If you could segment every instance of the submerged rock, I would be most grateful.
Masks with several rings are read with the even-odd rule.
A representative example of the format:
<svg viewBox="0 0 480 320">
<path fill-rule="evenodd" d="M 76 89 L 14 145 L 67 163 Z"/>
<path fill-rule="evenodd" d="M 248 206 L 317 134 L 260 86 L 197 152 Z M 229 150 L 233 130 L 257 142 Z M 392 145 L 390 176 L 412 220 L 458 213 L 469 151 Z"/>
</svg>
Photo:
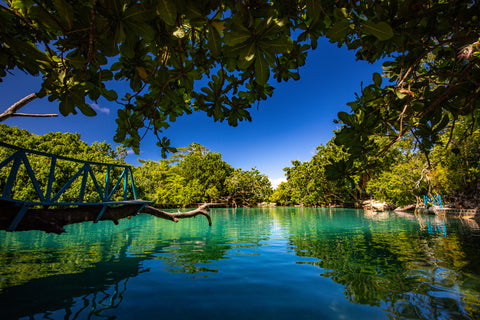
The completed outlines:
<svg viewBox="0 0 480 320">
<path fill-rule="evenodd" d="M 388 203 L 380 201 L 372 200 L 368 200 L 363 202 L 363 208 L 368 210 L 381 211 L 390 211 L 394 209 L 395 209 L 395 205 Z"/>
<path fill-rule="evenodd" d="M 415 211 L 416 209 L 416 205 L 414 204 L 410 204 L 412 205 L 408 205 L 403 207 L 398 207 L 394 209 L 394 211 L 399 212 L 404 212 Z"/>
<path fill-rule="evenodd" d="M 258 203 L 257 206 L 260 207 L 276 207 L 277 205 L 276 203 L 266 202 L 261 202 L 263 203 Z"/>
</svg>

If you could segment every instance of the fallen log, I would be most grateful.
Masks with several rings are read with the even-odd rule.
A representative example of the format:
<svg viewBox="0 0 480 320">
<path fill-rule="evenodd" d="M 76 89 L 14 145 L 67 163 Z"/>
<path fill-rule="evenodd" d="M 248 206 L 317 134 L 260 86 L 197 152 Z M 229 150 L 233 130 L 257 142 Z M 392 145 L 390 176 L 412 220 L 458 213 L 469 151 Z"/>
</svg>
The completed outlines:
<svg viewBox="0 0 480 320">
<path fill-rule="evenodd" d="M 59 234 L 66 232 L 64 228 L 66 225 L 89 221 L 96 221 L 103 206 L 90 205 L 71 208 L 66 208 L 40 209 L 32 208 L 27 211 L 14 231 L 20 231 L 37 230 Z M 187 212 L 168 212 L 160 210 L 150 206 L 145 206 L 141 211 L 158 217 L 176 222 L 182 218 L 190 218 L 200 214 L 207 217 L 210 227 L 212 223 L 211 219 L 207 212 L 209 206 L 214 204 L 206 203 L 195 209 Z M 120 219 L 129 218 L 136 215 L 144 204 L 140 203 L 136 204 L 124 205 L 106 208 L 99 221 L 109 220 L 117 224 Z M 0 200 L 0 230 L 7 230 L 17 215 L 20 209 L 19 205 L 8 201 Z"/>
</svg>

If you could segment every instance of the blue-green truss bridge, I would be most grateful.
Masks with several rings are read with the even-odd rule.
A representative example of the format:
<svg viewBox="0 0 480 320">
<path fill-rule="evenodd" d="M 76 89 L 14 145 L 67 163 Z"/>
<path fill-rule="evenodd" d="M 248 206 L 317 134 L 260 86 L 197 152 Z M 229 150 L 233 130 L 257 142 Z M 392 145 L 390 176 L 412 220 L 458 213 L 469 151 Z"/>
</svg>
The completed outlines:
<svg viewBox="0 0 480 320">
<path fill-rule="evenodd" d="M 26 149 L 0 142 L 2 154 L 6 154 L 5 158 L 0 160 L 0 229 L 15 231 L 26 216 L 33 214 L 40 217 L 41 212 L 46 217 L 51 217 L 52 212 L 57 213 L 56 219 L 60 219 L 62 225 L 76 222 L 80 219 L 97 221 L 102 220 L 106 212 L 111 215 L 110 220 L 116 221 L 113 210 L 122 207 L 123 216 L 135 215 L 151 202 L 137 199 L 136 191 L 131 166 L 87 161 Z M 22 187 L 28 185 L 34 190 L 28 197 L 28 202 L 24 198 Z M 80 218 L 74 216 L 75 212 L 88 212 L 88 215 L 94 213 L 94 218 L 84 216 Z M 43 171 L 41 175 L 34 170 L 48 170 L 47 176 Z M 20 230 L 36 229 L 24 227 Z M 64 218 L 57 214 L 62 213 Z"/>
</svg>

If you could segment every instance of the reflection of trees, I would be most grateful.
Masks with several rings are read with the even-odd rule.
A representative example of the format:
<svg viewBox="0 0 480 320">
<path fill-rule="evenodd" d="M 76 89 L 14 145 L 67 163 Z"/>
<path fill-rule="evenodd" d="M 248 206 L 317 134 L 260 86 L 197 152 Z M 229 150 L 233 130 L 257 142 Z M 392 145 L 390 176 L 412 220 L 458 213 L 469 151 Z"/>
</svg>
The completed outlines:
<svg viewBox="0 0 480 320">
<path fill-rule="evenodd" d="M 122 228 L 109 223 L 71 225 L 67 234 L 61 236 L 51 235 L 40 232 L 0 233 L 0 278 L 5 279 L 0 283 L 2 290 L 0 294 L 0 306 L 2 310 L 2 318 L 13 319 L 36 315 L 48 318 L 56 312 L 68 319 L 84 319 L 92 316 L 109 318 L 104 315 L 122 303 L 123 295 L 127 288 L 129 279 L 149 270 L 143 269 L 143 262 L 147 260 L 162 260 L 167 271 L 189 274 L 200 273 L 207 274 L 217 272 L 217 269 L 207 266 L 213 261 L 224 259 L 230 249 L 241 243 L 255 246 L 268 235 L 270 219 L 262 215 L 236 215 L 229 211 L 224 211 L 221 221 L 214 221 L 213 227 L 198 228 L 198 221 L 191 219 L 182 221 L 177 225 L 145 215 L 141 215 L 128 221 L 121 222 Z M 257 228 L 253 234 L 243 232 L 237 226 L 250 223 Z M 212 216 L 214 220 L 216 212 L 212 209 Z"/>
<path fill-rule="evenodd" d="M 379 306 L 386 305 L 387 311 L 393 315 L 411 318 L 471 318 L 480 311 L 480 282 L 474 277 L 470 277 L 470 261 L 479 261 L 480 257 L 479 249 L 466 251 L 465 248 L 475 243 L 460 235 L 462 229 L 456 226 L 446 235 L 443 227 L 456 222 L 442 220 L 427 216 L 412 216 L 407 219 L 393 214 L 387 219 L 377 219 L 371 216 L 367 219 L 363 218 L 361 211 L 337 212 L 333 215 L 326 210 L 311 210 L 304 214 L 282 215 L 283 219 L 289 219 L 290 244 L 298 256 L 313 257 L 319 260 L 313 263 L 322 269 L 321 275 L 329 278 L 345 287 L 345 297 L 352 302 Z M 361 215 L 361 219 L 354 222 L 347 215 Z M 423 231 L 419 226 L 427 226 Z M 477 269 L 474 274 L 479 274 Z"/>
<path fill-rule="evenodd" d="M 262 209 L 244 209 L 228 210 L 222 209 L 218 210 L 212 209 L 211 214 L 214 222 L 211 228 L 209 229 L 206 237 L 204 233 L 198 231 L 198 223 L 193 220 L 185 221 L 186 223 L 182 226 L 183 234 L 177 234 L 165 230 L 163 237 L 174 240 L 169 242 L 168 246 L 162 249 L 162 254 L 157 254 L 155 258 L 165 260 L 168 272 L 183 273 L 212 272 L 217 272 L 217 269 L 205 266 L 214 261 L 224 259 L 227 253 L 231 248 L 238 247 L 239 244 L 247 244 L 250 246 L 259 246 L 260 242 L 267 239 L 270 231 L 271 218 L 267 215 L 259 214 Z M 222 214 L 221 219 L 215 220 L 215 214 Z"/>
<path fill-rule="evenodd" d="M 127 257 L 127 251 L 131 241 L 127 240 L 122 246 L 118 248 L 117 254 L 108 260 L 98 262 L 76 273 L 54 275 L 31 280 L 21 285 L 5 288 L 0 296 L 0 307 L 6 311 L 6 317 L 11 319 L 42 314 L 46 319 L 55 310 L 64 310 L 66 319 L 83 319 L 87 316 L 98 315 L 104 310 L 114 308 L 122 301 L 128 279 L 136 276 L 145 270 L 141 270 L 141 262 L 146 258 L 142 257 Z M 76 306 L 75 299 L 81 296 L 82 306 Z"/>
</svg>

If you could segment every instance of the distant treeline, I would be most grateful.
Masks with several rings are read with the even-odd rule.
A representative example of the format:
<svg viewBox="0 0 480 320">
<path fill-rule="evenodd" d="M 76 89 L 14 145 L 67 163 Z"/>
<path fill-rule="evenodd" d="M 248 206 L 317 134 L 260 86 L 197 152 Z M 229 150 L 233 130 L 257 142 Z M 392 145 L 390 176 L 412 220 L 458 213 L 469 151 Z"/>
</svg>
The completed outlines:
<svg viewBox="0 0 480 320">
<path fill-rule="evenodd" d="M 178 148 L 167 160 L 152 161 L 140 160 L 141 165 L 133 168 L 138 198 L 153 201 L 157 204 L 186 206 L 206 202 L 219 202 L 233 206 L 254 206 L 263 202 L 274 202 L 279 205 L 326 206 L 353 204 L 372 198 L 392 203 L 398 206 L 415 203 L 421 200 L 423 195 L 441 194 L 444 200 L 454 202 L 461 207 L 472 207 L 480 203 L 479 189 L 480 175 L 480 130 L 472 130 L 471 120 L 461 119 L 444 133 L 428 153 L 418 149 L 414 137 L 407 135 L 374 162 L 373 166 L 359 167 L 358 171 L 348 175 L 338 175 L 342 170 L 341 166 L 350 160 L 349 155 L 343 148 L 336 145 L 333 139 L 324 145 L 320 145 L 311 160 L 304 162 L 294 160 L 291 167 L 284 168 L 287 180 L 273 191 L 269 178 L 254 168 L 250 170 L 236 169 L 223 160 L 220 153 L 212 152 L 198 143 L 193 143 L 187 147 Z M 79 134 L 63 133 L 49 133 L 45 135 L 34 135 L 25 130 L 0 124 L 0 140 L 21 147 L 90 161 L 125 164 L 126 151 L 124 147 L 113 148 L 105 142 L 96 142 L 90 145 L 82 141 Z M 12 196 L 21 200 L 34 200 L 35 191 L 25 172 L 20 171 Z M 65 183 L 78 169 L 75 164 L 64 161 L 57 164 L 56 173 L 57 184 Z M 49 162 L 40 157 L 31 163 L 40 181 L 48 179 Z M 59 201 L 74 201 L 80 187 L 80 181 L 76 181 Z M 94 185 L 87 185 L 86 201 L 97 200 L 93 191 Z M 0 171 L 0 189 L 2 191 L 9 171 L 5 168 Z M 92 167 L 99 180 L 106 176 L 105 168 Z M 0 161 L 13 151 L 0 147 Z"/>
<path fill-rule="evenodd" d="M 222 202 L 229 205 L 238 206 L 254 206 L 258 203 L 268 201 L 273 191 L 269 179 L 254 168 L 250 170 L 236 169 L 223 160 L 220 154 L 211 152 L 199 144 L 193 142 L 189 147 L 180 148 L 166 160 L 152 161 L 140 160 L 141 165 L 133 168 L 137 194 L 139 198 L 153 201 L 158 204 L 171 204 L 183 206 L 206 202 Z M 81 140 L 80 134 L 64 133 L 49 133 L 45 135 L 36 135 L 24 130 L 0 124 L 0 140 L 13 145 L 29 149 L 85 160 L 97 162 L 125 164 L 126 150 L 123 146 L 113 149 L 111 145 L 104 142 L 94 142 L 91 146 Z M 37 200 L 34 187 L 27 175 L 26 169 L 21 168 L 11 196 L 16 199 L 30 201 Z M 79 164 L 65 161 L 58 161 L 55 171 L 55 181 L 53 189 L 69 180 L 78 170 Z M 39 156 L 32 156 L 30 160 L 38 181 L 47 181 L 50 165 L 47 158 Z M 81 185 L 81 179 L 77 179 L 59 200 L 63 202 L 74 202 L 78 196 Z M 98 196 L 94 191 L 93 182 L 86 186 L 85 201 L 98 201 Z M 91 166 L 98 181 L 104 181 L 106 173 L 105 167 Z M 0 190 L 3 190 L 8 174 L 8 167 L 0 170 Z M 7 148 L 0 148 L 0 162 L 14 151 Z"/>
<path fill-rule="evenodd" d="M 311 160 L 304 162 L 292 161 L 292 167 L 285 168 L 287 182 L 280 184 L 270 200 L 282 205 L 326 206 L 358 203 L 362 200 L 371 199 L 382 200 L 400 206 L 416 203 L 423 200 L 423 195 L 432 195 L 441 194 L 444 201 L 466 208 L 477 207 L 480 203 L 480 130 L 474 128 L 472 117 L 461 117 L 452 122 L 440 135 L 439 139 L 427 149 L 419 144 L 415 136 L 407 133 L 397 143 L 381 156 L 360 160 L 353 160 L 343 148 L 336 145 L 334 138 L 324 146 L 320 145 Z M 384 145 L 386 137 L 378 137 L 369 143 Z M 338 172 L 345 172 L 347 167 L 358 168 L 354 171 L 343 175 Z"/>
</svg>

